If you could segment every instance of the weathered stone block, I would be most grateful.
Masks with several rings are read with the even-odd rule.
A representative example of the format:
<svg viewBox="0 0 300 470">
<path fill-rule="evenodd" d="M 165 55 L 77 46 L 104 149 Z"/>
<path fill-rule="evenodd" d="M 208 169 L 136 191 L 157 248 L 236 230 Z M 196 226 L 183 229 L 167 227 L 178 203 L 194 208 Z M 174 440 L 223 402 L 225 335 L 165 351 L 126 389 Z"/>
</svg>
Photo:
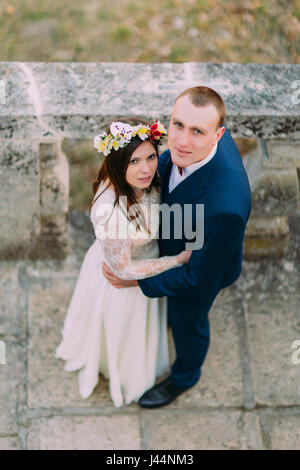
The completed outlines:
<svg viewBox="0 0 300 470">
<path fill-rule="evenodd" d="M 19 440 L 15 437 L 2 437 L 4 438 L 0 438 L 0 450 L 20 450 L 21 448 L 21 446 Z"/>
<path fill-rule="evenodd" d="M 50 418 L 42 418 L 34 420 L 30 423 L 28 431 L 28 449 L 33 450 L 140 450 L 139 421 L 138 416 L 117 413 L 106 416 L 54 416 Z"/>
<path fill-rule="evenodd" d="M 277 168 L 272 166 L 271 160 L 267 160 L 266 142 L 261 141 L 257 149 L 246 155 L 245 162 L 245 167 L 248 174 L 251 189 L 252 207 L 252 212 L 245 231 L 244 248 L 244 255 L 246 259 L 259 259 L 265 257 L 273 257 L 277 258 L 282 256 L 287 252 L 289 244 L 289 227 L 287 215 L 295 213 L 299 206 L 299 185 L 297 169 L 295 167 L 281 168 Z M 281 150 L 285 146 L 281 144 Z"/>
<path fill-rule="evenodd" d="M 90 138 L 115 115 L 126 115 L 129 109 L 131 114 L 167 121 L 175 98 L 184 89 L 192 86 L 203 85 L 211 86 L 224 97 L 227 110 L 226 123 L 236 137 L 244 137 L 256 135 L 268 138 L 285 138 L 290 135 L 295 139 L 300 138 L 300 120 L 299 107 L 292 102 L 291 95 L 297 92 L 290 87 L 299 77 L 300 64 L 247 64 L 225 63 L 161 63 L 157 64 L 129 63 L 78 63 L 0 62 L 0 76 L 5 76 L 7 92 L 6 107 L 0 107 L 0 138 L 24 138 L 65 137 Z"/>
<path fill-rule="evenodd" d="M 1 281 L 0 286 L 0 335 L 14 335 L 23 340 L 27 339 L 26 338 L 27 295 L 19 284 L 18 274 L 19 266 L 13 261 L 2 261 L 0 264 L 0 277 Z"/>
<path fill-rule="evenodd" d="M 39 169 L 38 146 L 37 142 L 9 140 L 3 141 L 2 139 L 0 147 L 0 198 L 1 202 L 0 207 L 1 228 L 0 235 L 0 258 L 14 258 L 18 251 L 24 251 L 30 247 L 33 241 L 40 234 L 40 209 L 39 194 L 40 174 Z"/>
<path fill-rule="evenodd" d="M 39 142 L 1 141 L 0 154 L 1 159 L 0 176 L 0 197 L 2 201 L 0 208 L 0 213 L 2 224 L 0 235 L 0 259 L 41 258 L 63 258 L 69 254 L 72 246 L 68 230 L 68 206 L 69 184 L 69 172 L 67 159 L 61 150 L 59 143 L 44 144 L 42 154 L 44 164 L 40 169 Z M 52 160 L 48 157 L 52 150 Z M 52 165 L 48 165 L 51 160 Z"/>
<path fill-rule="evenodd" d="M 41 171 L 41 185 L 40 189 L 41 193 L 41 213 L 43 216 L 52 215 L 62 215 L 68 211 L 69 201 L 69 168 L 67 158 L 61 149 L 61 142 L 56 142 L 54 143 L 43 143 L 40 145 Z"/>
<path fill-rule="evenodd" d="M 163 412 L 156 410 L 148 410 L 143 412 L 141 416 L 143 428 L 147 430 L 147 439 L 144 440 L 144 448 L 150 449 L 183 450 L 247 450 L 262 449 L 262 444 L 258 417 L 256 413 L 244 413 L 239 411 L 219 410 L 185 410 L 184 414 L 176 410 L 168 410 Z"/>
<path fill-rule="evenodd" d="M 43 259 L 52 257 L 58 259 L 66 257 L 71 251 L 73 245 L 69 235 L 68 216 L 69 194 L 69 170 L 67 158 L 61 149 L 61 142 L 48 141 L 40 144 L 41 177 L 40 188 L 41 233 L 29 254 L 30 258 L 38 258 Z"/>
<path fill-rule="evenodd" d="M 73 240 L 70 238 L 68 222 L 68 213 L 61 215 L 41 216 L 41 234 L 30 248 L 27 256 L 32 259 L 64 259 L 72 252 L 72 248 L 74 244 Z"/>
<path fill-rule="evenodd" d="M 263 163 L 263 167 L 268 168 L 285 168 L 283 169 L 299 167 L 300 169 L 300 146 L 299 142 L 288 141 L 284 141 L 268 140 L 267 145 L 268 159 L 264 159 Z"/>
<path fill-rule="evenodd" d="M 255 182 L 252 189 L 252 209 L 254 214 L 274 214 L 281 215 L 293 212 L 299 207 L 299 187 L 298 183 L 297 172 L 295 168 L 277 170 L 273 169 L 264 170 L 259 178 Z"/>
<path fill-rule="evenodd" d="M 282 289 L 282 283 L 278 279 L 271 290 L 264 290 L 262 285 L 251 293 L 246 302 L 246 317 L 253 384 L 255 403 L 264 406 L 300 406 L 300 365 L 293 364 L 293 354 L 296 350 L 292 348 L 293 341 L 300 339 L 299 307 L 300 297 L 299 291 L 295 291 L 294 294 L 289 293 L 287 288 Z"/>
<path fill-rule="evenodd" d="M 5 436 L 17 434 L 18 430 L 17 419 L 17 408 L 23 404 L 24 405 L 26 380 L 26 365 L 24 359 L 26 356 L 26 348 L 10 336 L 3 336 L 2 339 L 5 343 L 6 347 L 6 364 L 0 364 L 0 435 Z"/>
<path fill-rule="evenodd" d="M 268 257 L 276 258 L 281 257 L 287 252 L 289 244 L 289 226 L 287 217 L 269 217 L 271 216 L 260 217 L 251 215 L 247 224 L 245 233 L 244 244 L 244 255 L 245 259 L 252 260 Z"/>
<path fill-rule="evenodd" d="M 300 415 L 298 409 L 289 408 L 278 412 L 267 412 L 262 414 L 262 422 L 264 427 L 264 431 L 267 435 L 267 438 L 269 442 L 269 448 L 272 450 L 300 450 Z"/>
<path fill-rule="evenodd" d="M 299 185 L 297 171 L 296 167 L 286 168 L 273 168 L 269 160 L 266 159 L 266 155 L 263 149 L 259 146 L 257 149 L 247 154 L 245 158 L 245 167 L 248 174 L 251 189 L 252 205 L 252 215 L 263 215 L 267 214 L 278 215 L 285 215 L 296 211 L 299 205 Z"/>
</svg>

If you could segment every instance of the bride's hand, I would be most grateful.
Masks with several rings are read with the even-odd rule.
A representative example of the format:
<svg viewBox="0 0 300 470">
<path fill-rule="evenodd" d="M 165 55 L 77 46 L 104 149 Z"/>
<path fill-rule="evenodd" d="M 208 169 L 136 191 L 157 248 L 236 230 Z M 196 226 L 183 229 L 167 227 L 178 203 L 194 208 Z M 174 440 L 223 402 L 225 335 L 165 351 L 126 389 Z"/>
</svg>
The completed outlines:
<svg viewBox="0 0 300 470">
<path fill-rule="evenodd" d="M 188 263 L 189 260 L 192 253 L 192 250 L 183 250 L 178 256 L 177 254 L 177 259 L 179 263 L 183 263 L 184 264 Z"/>
</svg>

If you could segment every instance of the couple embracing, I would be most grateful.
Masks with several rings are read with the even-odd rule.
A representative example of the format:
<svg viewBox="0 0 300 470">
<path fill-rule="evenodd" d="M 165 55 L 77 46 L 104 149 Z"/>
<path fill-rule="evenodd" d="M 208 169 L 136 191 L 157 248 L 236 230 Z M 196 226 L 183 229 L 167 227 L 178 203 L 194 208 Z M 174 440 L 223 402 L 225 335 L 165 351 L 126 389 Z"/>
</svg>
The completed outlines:
<svg viewBox="0 0 300 470">
<path fill-rule="evenodd" d="M 94 146 L 106 156 L 93 185 L 94 198 L 90 207 L 90 216 L 97 237 L 85 255 L 68 309 L 62 332 L 62 340 L 56 351 L 56 357 L 65 359 L 65 371 L 79 370 L 79 393 L 84 398 L 88 398 L 98 384 L 100 373 L 108 379 L 111 398 L 115 407 L 136 402 L 143 408 L 157 408 L 167 405 L 198 382 L 209 345 L 210 333 L 208 313 L 220 290 L 232 284 L 241 275 L 244 233 L 251 209 L 251 196 L 248 178 L 239 152 L 228 130 L 224 125 L 225 105 L 219 94 L 210 88 L 199 86 L 185 90 L 177 97 L 172 110 L 168 132 L 158 120 L 153 124 L 137 119 L 120 119 L 111 123 L 107 131 L 95 137 Z M 176 358 L 173 364 L 169 364 L 167 328 L 170 324 L 176 351 Z M 164 220 L 159 220 L 160 205 L 170 208 L 168 236 L 164 236 Z M 187 223 L 196 233 L 194 240 L 188 238 L 184 229 L 179 237 L 176 228 Z M 166 133 L 168 137 L 168 149 L 158 156 L 158 147 Z M 203 224 L 199 229 L 197 217 L 199 205 L 204 208 Z M 202 242 L 200 246 L 196 231 L 202 230 Z M 155 385 L 156 379 L 164 374 L 168 377 Z M 183 210 L 172 212 L 172 206 Z"/>
</svg>

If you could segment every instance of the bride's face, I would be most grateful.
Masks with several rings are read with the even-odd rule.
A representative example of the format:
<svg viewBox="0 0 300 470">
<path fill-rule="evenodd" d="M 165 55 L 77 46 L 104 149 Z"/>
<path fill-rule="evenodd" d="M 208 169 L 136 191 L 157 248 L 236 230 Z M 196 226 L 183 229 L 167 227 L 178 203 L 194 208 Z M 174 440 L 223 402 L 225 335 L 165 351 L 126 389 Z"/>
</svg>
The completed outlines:
<svg viewBox="0 0 300 470">
<path fill-rule="evenodd" d="M 146 189 L 150 185 L 155 174 L 158 162 L 157 154 L 153 145 L 149 141 L 145 141 L 133 152 L 130 158 L 126 173 L 126 181 L 139 192 L 139 190 Z"/>
</svg>

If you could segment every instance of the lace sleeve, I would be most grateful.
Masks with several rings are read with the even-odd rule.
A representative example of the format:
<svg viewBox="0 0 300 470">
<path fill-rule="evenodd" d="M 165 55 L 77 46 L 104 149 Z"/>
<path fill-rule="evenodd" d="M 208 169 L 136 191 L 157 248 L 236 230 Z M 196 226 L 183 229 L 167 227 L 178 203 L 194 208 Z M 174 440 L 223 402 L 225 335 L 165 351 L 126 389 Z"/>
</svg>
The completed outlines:
<svg viewBox="0 0 300 470">
<path fill-rule="evenodd" d="M 100 212 L 98 209 L 98 217 L 93 221 L 96 237 L 100 244 L 104 255 L 105 262 L 117 276 L 123 279 L 143 279 L 155 275 L 172 268 L 183 265 L 177 261 L 177 256 L 165 256 L 160 258 L 144 259 L 132 259 L 131 252 L 131 245 L 132 241 L 127 237 L 128 221 L 119 209 L 110 205 L 102 205 Z"/>
<path fill-rule="evenodd" d="M 130 240 L 117 240 L 106 238 L 105 240 L 101 240 L 102 247 L 105 259 L 105 261 L 115 274 L 122 279 L 143 279 L 155 275 L 172 268 L 183 265 L 178 262 L 176 256 L 165 256 L 160 258 L 132 260 L 131 253 Z"/>
</svg>

